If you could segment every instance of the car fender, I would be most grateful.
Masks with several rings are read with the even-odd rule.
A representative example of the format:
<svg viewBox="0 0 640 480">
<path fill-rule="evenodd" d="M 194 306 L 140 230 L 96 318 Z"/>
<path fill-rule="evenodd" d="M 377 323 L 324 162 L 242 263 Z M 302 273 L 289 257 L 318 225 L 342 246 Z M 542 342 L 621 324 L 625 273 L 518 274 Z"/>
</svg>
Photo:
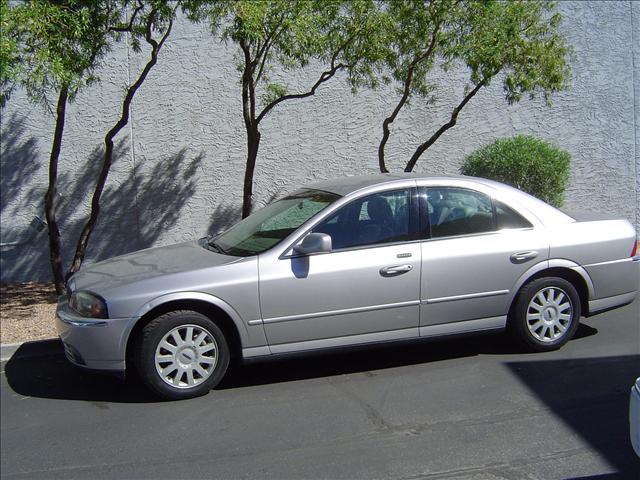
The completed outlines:
<svg viewBox="0 0 640 480">
<path fill-rule="evenodd" d="M 247 327 L 238 313 L 233 307 L 223 300 L 213 295 L 201 292 L 182 291 L 166 294 L 155 298 L 145 303 L 135 314 L 134 319 L 129 325 L 122 338 L 123 347 L 126 347 L 129 336 L 135 325 L 145 314 L 157 307 L 170 302 L 185 300 L 194 300 L 206 302 L 223 310 L 231 319 L 235 325 L 242 345 L 248 344 L 248 332 Z"/>
<path fill-rule="evenodd" d="M 570 260 L 564 259 L 550 259 L 537 263 L 531 267 L 521 275 L 514 285 L 510 293 L 508 304 L 511 305 L 515 296 L 522 286 L 532 277 L 538 273 L 547 269 L 554 268 L 564 268 L 569 269 L 579 274 L 585 282 L 587 286 L 589 298 L 593 298 L 594 292 L 594 288 L 592 280 L 586 270 L 578 264 Z"/>
</svg>

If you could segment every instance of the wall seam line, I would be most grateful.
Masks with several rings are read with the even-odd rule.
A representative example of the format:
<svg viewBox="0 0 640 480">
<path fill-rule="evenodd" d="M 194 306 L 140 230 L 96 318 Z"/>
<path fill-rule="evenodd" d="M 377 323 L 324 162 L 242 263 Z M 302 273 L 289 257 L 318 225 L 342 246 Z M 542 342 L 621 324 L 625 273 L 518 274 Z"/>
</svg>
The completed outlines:
<svg viewBox="0 0 640 480">
<path fill-rule="evenodd" d="M 636 51 L 634 33 L 634 25 L 633 0 L 629 0 L 631 36 L 631 73 L 633 104 L 633 134 L 634 142 L 633 146 L 634 156 L 634 165 L 633 169 L 635 173 L 633 185 L 635 194 L 636 228 L 640 232 L 640 201 L 638 189 L 638 152 L 638 143 L 637 132 L 639 108 L 636 90 L 635 65 L 635 55 Z"/>
<path fill-rule="evenodd" d="M 134 210 L 137 238 L 137 247 L 140 248 L 141 238 L 140 217 L 138 197 L 137 168 L 135 149 L 134 122 L 133 105 L 129 105 L 129 121 L 130 151 L 132 166 L 132 171 L 134 191 Z M 131 85 L 131 47 L 130 49 L 131 36 L 130 32 L 127 32 L 127 40 L 126 44 L 127 48 L 127 79 L 128 89 Z"/>
</svg>

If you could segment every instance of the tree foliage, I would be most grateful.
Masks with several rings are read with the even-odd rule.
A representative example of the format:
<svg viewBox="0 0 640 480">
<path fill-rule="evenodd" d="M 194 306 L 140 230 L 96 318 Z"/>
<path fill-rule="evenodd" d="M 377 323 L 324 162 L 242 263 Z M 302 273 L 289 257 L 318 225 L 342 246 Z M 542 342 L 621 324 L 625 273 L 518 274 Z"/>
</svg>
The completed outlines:
<svg viewBox="0 0 640 480">
<path fill-rule="evenodd" d="M 551 144 L 535 137 L 523 135 L 518 135 L 511 138 L 497 140 L 466 157 L 460 170 L 462 174 L 492 179 L 505 183 L 531 194 L 557 207 L 562 206 L 564 193 L 569 178 L 571 158 L 569 153 Z"/>
<path fill-rule="evenodd" d="M 51 103 L 49 96 L 58 92 L 63 87 L 68 90 L 69 101 L 73 99 L 81 88 L 96 81 L 95 69 L 100 59 L 111 48 L 107 26 L 119 22 L 124 10 L 115 7 L 116 2 L 99 2 L 87 0 L 69 0 L 53 2 L 45 0 L 32 0 L 13 3 L 3 0 L 0 6 L 2 13 L 2 32 L 0 37 L 2 45 L 2 54 L 0 58 L 2 91 L 1 96 L 3 103 L 16 85 L 22 87 L 32 100 L 50 107 Z"/>
<path fill-rule="evenodd" d="M 44 201 L 48 229 L 50 258 L 56 291 L 61 294 L 65 289 L 65 278 L 79 269 L 84 257 L 89 239 L 99 215 L 100 199 L 112 162 L 113 139 L 128 122 L 130 105 L 136 92 L 157 60 L 158 52 L 170 30 L 175 10 L 180 3 L 168 0 L 32 0 L 20 2 L 1 1 L 3 31 L 0 37 L 2 45 L 0 85 L 3 105 L 15 86 L 24 89 L 32 102 L 45 105 L 55 118 L 55 126 L 49 160 L 49 182 Z M 136 81 L 127 88 L 122 103 L 122 112 L 117 122 L 105 135 L 105 149 L 101 169 L 95 184 L 89 216 L 77 242 L 74 258 L 66 272 L 63 264 L 60 229 L 58 225 L 57 212 L 58 167 L 64 131 L 67 105 L 82 88 L 98 81 L 96 73 L 102 59 L 114 43 L 122 39 L 126 33 L 134 50 L 140 52 L 142 40 L 151 48 L 150 58 Z M 160 35 L 160 40 L 155 40 L 154 35 Z"/>
<path fill-rule="evenodd" d="M 446 74 L 456 67 L 463 67 L 468 72 L 463 95 L 455 105 L 448 120 L 417 146 L 404 171 L 412 171 L 421 155 L 448 130 L 456 124 L 459 113 L 482 88 L 487 86 L 497 77 L 501 79 L 507 103 L 519 102 L 525 95 L 533 97 L 540 93 L 549 103 L 551 94 L 565 88 L 570 72 L 568 62 L 571 50 L 560 30 L 561 16 L 555 9 L 555 3 L 547 1 L 515 1 L 505 2 L 493 0 L 388 0 L 388 12 L 391 18 L 390 51 L 386 64 L 392 80 L 399 86 L 401 96 L 393 111 L 383 124 L 383 135 L 379 148 L 379 163 L 381 171 L 386 171 L 384 149 L 390 134 L 390 125 L 412 97 L 418 97 L 433 103 L 437 94 L 436 85 L 432 79 L 433 68 L 441 68 Z"/>
<path fill-rule="evenodd" d="M 237 0 L 212 2 L 201 5 L 193 11 L 193 18 L 209 18 L 213 32 L 225 41 L 238 46 L 238 68 L 242 90 L 242 112 L 247 138 L 247 152 L 243 196 L 243 217 L 252 211 L 253 178 L 261 137 L 260 123 L 279 104 L 292 100 L 299 100 L 313 96 L 319 87 L 343 70 L 352 86 L 375 85 L 377 81 L 376 69 L 386 52 L 382 39 L 378 38 L 377 33 L 385 31 L 383 22 L 388 18 L 381 14 L 378 1 L 370 0 Z M 289 72 L 307 67 L 312 61 L 325 67 L 317 79 L 303 91 L 293 91 L 287 80 Z"/>
</svg>

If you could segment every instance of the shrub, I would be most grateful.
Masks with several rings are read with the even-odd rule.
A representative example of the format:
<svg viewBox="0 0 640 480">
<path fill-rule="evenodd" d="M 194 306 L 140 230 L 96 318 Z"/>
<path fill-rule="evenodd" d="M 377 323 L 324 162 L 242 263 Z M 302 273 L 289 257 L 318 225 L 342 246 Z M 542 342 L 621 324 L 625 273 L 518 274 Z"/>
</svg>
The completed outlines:
<svg viewBox="0 0 640 480">
<path fill-rule="evenodd" d="M 530 136 L 518 135 L 511 138 L 499 139 L 467 156 L 460 170 L 463 175 L 467 175 L 486 178 L 502 182 L 517 188 L 539 198 L 548 203 L 557 207 L 562 206 L 564 193 L 569 176 L 571 158 L 569 153 L 540 139 Z"/>
</svg>

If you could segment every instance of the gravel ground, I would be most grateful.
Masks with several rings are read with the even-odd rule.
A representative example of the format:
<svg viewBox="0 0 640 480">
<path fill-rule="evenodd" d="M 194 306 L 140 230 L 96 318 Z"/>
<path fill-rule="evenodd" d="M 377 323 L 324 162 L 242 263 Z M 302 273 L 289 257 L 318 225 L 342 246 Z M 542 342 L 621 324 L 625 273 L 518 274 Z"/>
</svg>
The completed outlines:
<svg viewBox="0 0 640 480">
<path fill-rule="evenodd" d="M 53 338 L 57 336 L 54 323 L 56 302 L 56 297 L 53 285 L 49 283 L 20 283 L 18 284 L 0 284 L 0 340 L 2 344 Z"/>
</svg>

